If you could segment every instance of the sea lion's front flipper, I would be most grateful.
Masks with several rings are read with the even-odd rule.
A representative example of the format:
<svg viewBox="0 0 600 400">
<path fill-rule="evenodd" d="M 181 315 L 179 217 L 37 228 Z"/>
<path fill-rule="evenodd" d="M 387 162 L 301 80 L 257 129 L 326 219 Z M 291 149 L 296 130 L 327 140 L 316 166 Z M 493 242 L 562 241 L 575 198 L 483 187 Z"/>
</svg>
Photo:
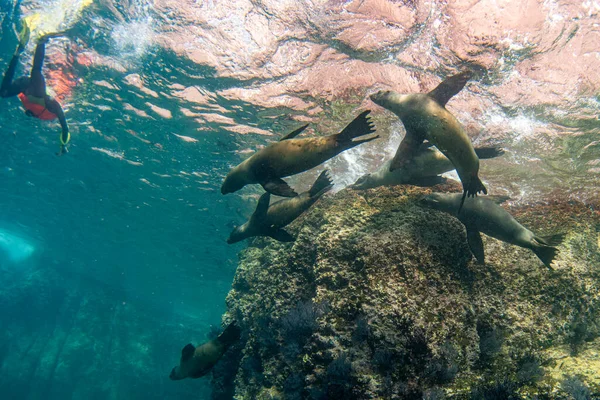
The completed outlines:
<svg viewBox="0 0 600 400">
<path fill-rule="evenodd" d="M 255 210 L 251 217 L 251 219 L 257 218 L 259 219 L 263 219 L 266 215 L 269 207 L 270 201 L 270 194 L 271 193 L 267 192 L 260 197 Z"/>
<path fill-rule="evenodd" d="M 467 226 L 466 227 L 468 244 L 471 251 L 477 260 L 479 264 L 485 264 L 484 249 L 483 244 L 480 232 L 476 228 Z"/>
<path fill-rule="evenodd" d="M 184 362 L 190 358 L 194 354 L 195 348 L 191 343 L 188 343 L 182 350 L 182 352 L 181 361 Z"/>
<path fill-rule="evenodd" d="M 389 172 L 399 169 L 407 165 L 412 159 L 417 152 L 418 152 L 423 140 L 416 135 L 409 131 L 407 131 L 404 138 L 400 144 L 394 157 L 390 165 Z"/>
<path fill-rule="evenodd" d="M 319 176 L 316 180 L 311 188 L 310 187 L 309 194 L 311 198 L 317 198 L 321 196 L 332 188 L 333 188 L 333 183 L 329 175 L 328 170 L 324 170 Z"/>
<path fill-rule="evenodd" d="M 296 197 L 298 194 L 284 181 L 280 178 L 268 178 L 268 180 L 260 183 L 266 191 L 272 194 L 283 197 Z"/>
<path fill-rule="evenodd" d="M 292 242 L 296 240 L 293 236 L 283 229 L 271 229 L 266 232 L 266 235 L 278 241 L 283 242 Z"/>
<path fill-rule="evenodd" d="M 461 91 L 467 82 L 472 76 L 471 71 L 467 70 L 455 75 L 448 78 L 442 82 L 434 89 L 427 94 L 442 106 L 445 106 L 449 99 Z"/>
<path fill-rule="evenodd" d="M 464 204 L 465 199 L 468 197 L 475 197 L 478 193 L 482 193 L 487 194 L 487 189 L 483 183 L 477 175 L 473 175 L 467 185 L 463 182 L 463 194 L 457 214 L 461 214 L 460 213 Z"/>
<path fill-rule="evenodd" d="M 430 176 L 412 179 L 406 182 L 408 184 L 421 187 L 431 187 L 436 185 L 446 183 L 447 179 L 441 176 L 437 175 L 438 176 Z"/>
<path fill-rule="evenodd" d="M 479 159 L 489 159 L 501 156 L 505 153 L 505 150 L 499 147 L 496 147 L 492 146 L 490 147 L 480 147 L 474 148 L 476 154 Z"/>
<path fill-rule="evenodd" d="M 280 141 L 282 141 L 294 138 L 304 131 L 309 125 L 310 124 L 307 124 L 289 133 L 281 138 Z"/>
</svg>

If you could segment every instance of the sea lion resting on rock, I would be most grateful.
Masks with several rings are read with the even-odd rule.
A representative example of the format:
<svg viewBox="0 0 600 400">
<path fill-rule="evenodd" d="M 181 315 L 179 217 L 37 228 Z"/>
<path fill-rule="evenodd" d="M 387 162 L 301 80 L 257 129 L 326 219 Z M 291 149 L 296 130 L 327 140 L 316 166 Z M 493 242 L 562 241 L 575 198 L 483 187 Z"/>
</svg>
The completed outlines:
<svg viewBox="0 0 600 400">
<path fill-rule="evenodd" d="M 458 216 L 459 220 L 465 225 L 469 247 L 479 263 L 484 264 L 484 250 L 480 232 L 505 242 L 532 250 L 549 269 L 558 252 L 557 246 L 563 241 L 565 234 L 557 234 L 545 237 L 538 236 L 520 224 L 505 210 L 497 204 L 509 199 L 503 196 L 490 196 L 491 200 L 487 198 L 469 198 L 464 204 L 462 211 L 458 215 L 456 211 L 461 200 L 461 194 L 439 193 L 434 193 L 425 197 L 422 201 L 426 206 Z"/>
<path fill-rule="evenodd" d="M 206 375 L 220 359 L 230 346 L 239 340 L 241 331 L 234 320 L 217 338 L 196 347 L 190 343 L 183 348 L 179 366 L 173 368 L 170 374 L 170 380 L 179 380 L 187 378 L 196 379 Z"/>
<path fill-rule="evenodd" d="M 282 228 L 286 226 L 297 218 L 304 212 L 310 208 L 321 196 L 330 190 L 333 186 L 326 169 L 319 176 L 309 191 L 305 192 L 294 198 L 280 200 L 269 206 L 270 197 L 270 193 L 264 193 L 259 200 L 258 204 L 255 211 L 249 220 L 243 225 L 234 229 L 227 241 L 230 244 L 235 243 L 247 238 L 255 236 L 269 236 L 279 241 L 286 242 L 294 241 L 296 239 Z"/>
<path fill-rule="evenodd" d="M 454 169 L 452 162 L 442 153 L 437 149 L 424 143 L 413 157 L 411 162 L 393 171 L 389 171 L 393 160 L 386 161 L 378 170 L 373 173 L 364 175 L 351 187 L 355 189 L 362 190 L 384 186 L 388 186 L 406 184 L 410 184 L 418 186 L 430 186 L 441 183 L 445 180 L 440 175 Z M 493 158 L 504 154 L 504 150 L 497 147 L 483 147 L 474 149 L 479 159 Z"/>
<path fill-rule="evenodd" d="M 331 136 L 295 139 L 308 125 L 302 127 L 285 136 L 278 142 L 272 144 L 256 152 L 249 158 L 231 170 L 224 181 L 221 190 L 222 194 L 233 193 L 248 184 L 260 183 L 266 191 L 275 195 L 286 197 L 293 197 L 298 194 L 280 178 L 301 173 L 317 166 L 340 153 L 361 144 L 375 139 L 380 136 L 354 140 L 352 139 L 376 132 L 368 116 L 371 111 L 364 111 L 349 124 L 342 132 Z"/>
<path fill-rule="evenodd" d="M 463 197 L 459 207 L 459 211 L 466 197 L 474 197 L 480 192 L 487 193 L 487 189 L 478 177 L 479 161 L 469 138 L 456 118 L 444 107 L 448 100 L 462 89 L 471 75 L 469 70 L 448 78 L 429 93 L 402 94 L 391 91 L 380 91 L 370 97 L 373 102 L 395 113 L 402 121 L 406 130 L 406 134 L 398 149 L 390 167 L 391 171 L 400 168 L 409 163 L 417 152 L 422 142 L 426 139 L 438 148 L 452 163 L 456 169 L 463 186 Z"/>
</svg>

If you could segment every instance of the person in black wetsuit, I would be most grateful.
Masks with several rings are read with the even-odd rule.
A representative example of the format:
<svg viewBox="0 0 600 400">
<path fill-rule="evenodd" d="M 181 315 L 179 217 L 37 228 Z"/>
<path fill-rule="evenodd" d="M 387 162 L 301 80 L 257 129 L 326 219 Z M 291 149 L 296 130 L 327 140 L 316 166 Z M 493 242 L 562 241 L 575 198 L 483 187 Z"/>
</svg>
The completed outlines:
<svg viewBox="0 0 600 400">
<path fill-rule="evenodd" d="M 60 139 L 60 150 L 58 156 L 67 152 L 66 146 L 70 139 L 70 135 L 66 119 L 61 105 L 53 98 L 46 93 L 46 86 L 45 79 L 42 73 L 42 69 L 45 53 L 45 46 L 49 39 L 64 34 L 48 34 L 41 37 L 38 42 L 34 56 L 33 65 L 30 76 L 23 76 L 14 80 L 13 79 L 19 59 L 20 55 L 25 48 L 29 37 L 29 32 L 28 27 L 24 27 L 24 31 L 21 35 L 20 42 L 15 53 L 3 78 L 0 88 L 0 97 L 5 98 L 14 96 L 18 96 L 22 103 L 27 115 L 33 117 L 44 120 L 53 120 L 58 119 L 62 128 Z"/>
</svg>

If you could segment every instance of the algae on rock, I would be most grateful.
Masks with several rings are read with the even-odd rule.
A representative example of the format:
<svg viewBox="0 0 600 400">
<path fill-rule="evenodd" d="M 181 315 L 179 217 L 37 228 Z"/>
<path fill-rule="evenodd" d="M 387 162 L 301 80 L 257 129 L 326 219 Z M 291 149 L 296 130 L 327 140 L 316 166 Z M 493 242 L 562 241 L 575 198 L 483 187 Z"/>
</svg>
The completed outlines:
<svg viewBox="0 0 600 400">
<path fill-rule="evenodd" d="M 236 318 L 245 331 L 244 341 L 227 355 L 219 374 L 213 374 L 213 387 L 231 387 L 227 395 L 237 399 L 414 398 L 474 398 L 489 393 L 507 393 L 511 396 L 532 396 L 561 397 L 561 380 L 577 374 L 593 393 L 600 390 L 597 382 L 581 372 L 557 367 L 565 353 L 554 349 L 569 347 L 573 358 L 600 334 L 600 254 L 595 240 L 600 214 L 582 205 L 553 204 L 516 207 L 509 209 L 519 221 L 537 233 L 567 232 L 553 271 L 545 267 L 531 251 L 484 237 L 487 265 L 478 265 L 470 254 L 463 225 L 448 214 L 419 207 L 418 200 L 430 190 L 411 187 L 394 187 L 361 191 L 345 190 L 318 202 L 313 209 L 290 226 L 298 238 L 295 243 L 285 244 L 258 237 L 240 255 L 239 266 L 227 300 L 228 318 Z M 225 398 L 223 390 L 213 396 Z"/>
</svg>

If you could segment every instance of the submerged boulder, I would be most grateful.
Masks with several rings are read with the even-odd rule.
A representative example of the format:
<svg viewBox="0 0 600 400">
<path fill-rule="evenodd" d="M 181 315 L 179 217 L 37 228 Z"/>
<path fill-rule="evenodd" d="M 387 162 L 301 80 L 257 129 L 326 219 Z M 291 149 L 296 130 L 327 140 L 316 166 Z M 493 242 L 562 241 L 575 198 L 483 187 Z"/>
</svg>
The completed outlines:
<svg viewBox="0 0 600 400">
<path fill-rule="evenodd" d="M 597 338 L 600 334 L 600 253 L 598 249 L 600 213 L 580 204 L 539 204 L 508 208 L 523 225 L 542 235 L 557 232 L 568 233 L 552 270 L 547 269 L 531 251 L 484 236 L 487 265 L 476 264 L 468 248 L 464 227 L 456 218 L 441 212 L 420 207 L 417 201 L 431 190 L 411 187 L 394 187 L 361 191 L 345 190 L 324 199 L 289 228 L 298 240 L 288 244 L 257 237 L 240 255 L 239 265 L 227 302 L 227 319 L 236 318 L 244 332 L 243 340 L 231 351 L 213 374 L 213 397 L 244 399 L 307 399 L 518 398 L 537 395 L 553 398 L 567 397 L 571 390 L 591 394 L 600 392 Z"/>
</svg>

